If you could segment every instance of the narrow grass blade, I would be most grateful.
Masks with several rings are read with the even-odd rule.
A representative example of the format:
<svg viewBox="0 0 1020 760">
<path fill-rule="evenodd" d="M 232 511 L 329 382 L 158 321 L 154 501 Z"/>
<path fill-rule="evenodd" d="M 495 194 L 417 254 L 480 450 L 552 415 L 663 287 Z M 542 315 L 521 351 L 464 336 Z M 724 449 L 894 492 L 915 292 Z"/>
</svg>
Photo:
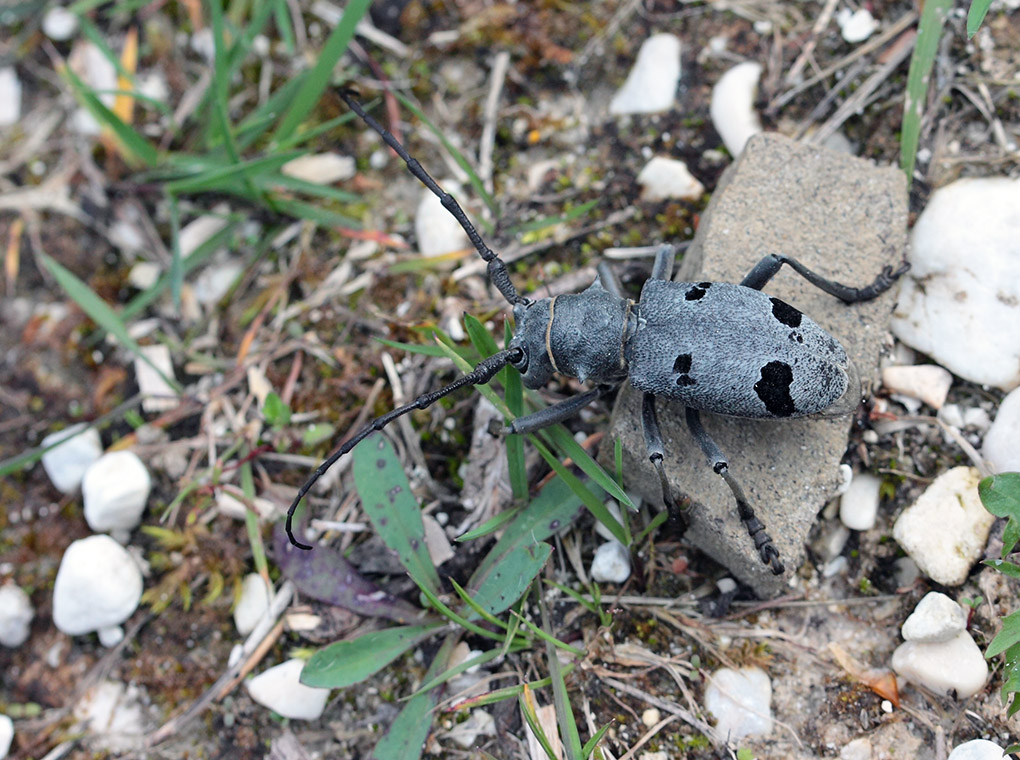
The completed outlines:
<svg viewBox="0 0 1020 760">
<path fill-rule="evenodd" d="M 387 339 L 377 338 L 378 342 L 389 347 L 415 354 L 436 357 L 446 356 L 445 350 L 439 346 L 423 344 L 414 344 Z"/>
<path fill-rule="evenodd" d="M 289 161 L 304 154 L 304 151 L 290 151 L 282 153 L 220 166 L 202 172 L 193 176 L 167 182 L 165 187 L 168 192 L 180 195 L 190 193 L 213 192 L 219 191 L 233 193 L 238 179 L 253 180 L 267 176 L 276 177 L 280 168 Z"/>
<path fill-rule="evenodd" d="M 416 760 L 420 758 L 433 722 L 433 715 L 441 696 L 438 690 L 431 690 L 427 692 L 419 693 L 410 700 L 393 722 L 382 739 L 377 743 L 371 755 L 371 760 Z M 436 674 L 448 666 L 459 637 L 451 634 L 444 641 L 425 675 L 426 681 L 433 681 Z"/>
<path fill-rule="evenodd" d="M 627 508 L 634 509 L 634 505 L 630 498 L 615 479 L 609 475 L 573 437 L 562 425 L 550 427 L 541 432 L 547 435 L 550 441 L 563 456 L 568 457 L 597 485 L 601 488 L 611 497 Z"/>
<path fill-rule="evenodd" d="M 467 542 L 490 534 L 495 532 L 514 519 L 519 513 L 520 509 L 506 509 L 492 517 L 476 528 L 459 536 L 454 539 L 458 542 Z"/>
<path fill-rule="evenodd" d="M 326 229 L 342 228 L 353 229 L 361 229 L 361 223 L 357 220 L 334 211 L 315 206 L 306 202 L 290 199 L 274 198 L 273 205 L 276 211 L 301 219 L 305 219 Z"/>
<path fill-rule="evenodd" d="M 481 179 L 473 168 L 460 151 L 446 138 L 445 134 L 434 125 L 411 100 L 398 91 L 392 91 L 396 98 L 409 110 L 438 138 L 454 160 L 464 171 L 468 175 L 471 186 L 486 205 L 494 216 L 498 215 L 498 207 L 491 195 L 487 192 Z M 481 221 L 482 226 L 491 231 L 491 225 Z"/>
<path fill-rule="evenodd" d="M 328 185 L 309 181 L 277 172 L 256 175 L 252 177 L 257 187 L 271 191 L 285 190 L 343 203 L 354 203 L 359 201 L 360 197 L 356 194 Z"/>
<path fill-rule="evenodd" d="M 177 381 L 165 375 L 162 370 L 153 363 L 142 350 L 140 345 L 132 338 L 120 316 L 87 285 L 47 254 L 39 252 L 40 259 L 46 268 L 73 301 L 100 327 L 116 338 L 123 346 L 150 366 L 171 387 L 178 393 L 183 393 L 183 389 Z"/>
<path fill-rule="evenodd" d="M 934 62 L 946 17 L 953 4 L 952 0 L 927 0 L 924 5 L 919 24 L 918 35 L 909 68 L 906 94 L 904 100 L 901 134 L 901 166 L 907 177 L 908 185 L 912 180 L 920 134 L 921 120 L 926 104 L 931 70 Z"/>
<path fill-rule="evenodd" d="M 513 226 L 507 230 L 507 234 L 516 235 L 535 232 L 561 224 L 565 224 L 585 215 L 600 202 L 601 198 L 597 198 L 581 204 L 559 215 L 545 217 Z"/>
<path fill-rule="evenodd" d="M 256 571 L 265 579 L 269 579 L 269 568 L 258 515 L 254 510 L 248 508 L 245 512 L 245 519 L 246 529 Z M 241 486 L 243 494 L 248 503 L 253 503 L 256 496 L 254 479 L 252 469 L 251 461 L 242 456 L 243 463 L 241 467 Z"/>
<path fill-rule="evenodd" d="M 431 636 L 440 628 L 439 624 L 401 626 L 368 633 L 354 639 L 335 642 L 318 651 L 306 663 L 299 679 L 306 685 L 323 688 L 341 688 L 355 684 L 377 672 L 401 655 Z"/>
<path fill-rule="evenodd" d="M 376 433 L 357 445 L 352 453 L 355 484 L 366 514 L 386 546 L 395 552 L 401 563 L 418 585 L 438 595 L 441 587 L 437 573 L 428 553 L 419 503 L 414 497 L 402 466 L 388 440 L 383 434 Z"/>
<path fill-rule="evenodd" d="M 608 510 L 600 499 L 550 452 L 548 448 L 534 435 L 529 435 L 529 439 L 550 466 L 566 483 L 593 515 L 597 519 L 605 525 L 622 544 L 630 545 L 630 537 L 627 530 Z"/>
<path fill-rule="evenodd" d="M 529 688 L 526 685 L 518 697 L 518 701 L 521 713 L 536 739 L 549 760 L 558 760 L 559 754 L 554 750 L 550 740 L 541 727 Z"/>
<path fill-rule="evenodd" d="M 483 665 L 496 659 L 505 654 L 501 648 L 495 648 L 481 653 L 462 662 L 456 666 L 450 668 L 430 679 L 425 681 L 415 694 L 420 694 L 448 681 L 458 675 L 473 667 Z"/>
<path fill-rule="evenodd" d="M 558 654 L 554 646 L 555 639 L 551 636 L 546 642 L 546 659 L 550 674 L 554 696 L 554 704 L 562 739 L 568 760 L 582 760 L 581 744 Z M 553 629 L 545 599 L 539 592 L 537 596 L 543 630 Z"/>
<path fill-rule="evenodd" d="M 114 114 L 74 73 L 70 68 L 65 66 L 60 71 L 66 77 L 76 95 L 92 116 L 104 127 L 110 131 L 128 159 L 136 161 L 149 167 L 154 167 L 158 164 L 159 158 L 156 148 L 131 127 Z"/>
<path fill-rule="evenodd" d="M 594 734 L 588 742 L 582 747 L 581 754 L 583 758 L 587 758 L 591 756 L 599 743 L 613 724 L 611 723 L 607 723 Z"/>
<path fill-rule="evenodd" d="M 991 5 L 992 0 L 972 0 L 968 13 L 967 20 L 967 33 L 968 39 L 972 38 L 976 33 L 980 27 Z"/>
<path fill-rule="evenodd" d="M 290 137 L 319 101 L 324 91 L 329 85 L 333 70 L 353 38 L 356 26 L 371 5 L 371 0 L 351 0 L 347 5 L 341 20 L 331 33 L 319 55 L 315 65 L 304 79 L 301 86 L 273 134 L 273 141 L 277 143 Z"/>
<path fill-rule="evenodd" d="M 514 499 L 522 502 L 528 496 L 528 488 L 524 450 L 523 436 L 515 435 L 506 437 L 508 473 Z M 511 367 L 506 367 L 499 376 L 504 389 L 505 399 L 511 415 L 510 419 L 516 419 L 524 414 L 523 382 L 520 373 Z M 504 322 L 504 345 L 508 348 L 512 336 L 509 321 Z"/>
</svg>

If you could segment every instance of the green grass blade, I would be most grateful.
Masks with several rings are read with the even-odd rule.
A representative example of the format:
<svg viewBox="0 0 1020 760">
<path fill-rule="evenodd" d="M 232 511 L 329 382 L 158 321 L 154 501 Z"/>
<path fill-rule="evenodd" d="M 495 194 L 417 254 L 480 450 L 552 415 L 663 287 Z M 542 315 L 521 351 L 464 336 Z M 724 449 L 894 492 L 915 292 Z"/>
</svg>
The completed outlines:
<svg viewBox="0 0 1020 760">
<path fill-rule="evenodd" d="M 477 539 L 495 532 L 514 519 L 519 513 L 520 509 L 507 509 L 497 514 L 476 528 L 461 535 L 454 539 L 458 542 L 464 542 Z"/>
<path fill-rule="evenodd" d="M 968 39 L 972 38 L 976 33 L 982 24 L 991 5 L 992 0 L 972 0 L 968 13 L 967 20 L 967 33 Z"/>
<path fill-rule="evenodd" d="M 411 100 L 398 91 L 393 91 L 394 96 L 409 110 L 438 138 L 454 160 L 465 172 L 473 189 L 483 201 L 494 216 L 498 215 L 498 207 L 491 195 L 487 192 L 481 179 L 477 173 L 461 152 L 446 138 L 445 134 L 434 125 Z M 491 231 L 491 226 L 482 219 L 481 224 L 487 231 Z"/>
<path fill-rule="evenodd" d="M 926 105 L 930 74 L 935 58 L 945 19 L 953 4 L 952 0 L 927 0 L 922 11 L 917 37 L 909 68 L 907 87 L 904 101 L 901 134 L 901 166 L 907 177 L 908 184 L 912 181 L 920 135 L 921 119 Z"/>
<path fill-rule="evenodd" d="M 630 539 L 627 529 L 608 511 L 602 501 L 581 481 L 567 468 L 560 461 L 535 435 L 529 435 L 529 439 L 549 465 L 560 477 L 589 510 L 593 516 L 605 525 L 621 543 L 629 547 Z"/>
<path fill-rule="evenodd" d="M 257 512 L 252 509 L 245 509 L 245 516 L 246 529 L 256 570 L 264 578 L 269 578 L 269 568 Z M 247 503 L 252 504 L 256 497 L 255 485 L 251 461 L 244 458 L 240 473 L 242 492 Z"/>
<path fill-rule="evenodd" d="M 570 458 L 590 479 L 610 496 L 627 508 L 634 509 L 634 505 L 630 498 L 614 478 L 609 475 L 584 449 L 563 426 L 558 425 L 545 429 L 542 433 L 555 447 L 562 456 Z"/>
<path fill-rule="evenodd" d="M 292 199 L 274 198 L 273 205 L 276 211 L 293 217 L 307 220 L 326 229 L 344 228 L 349 229 L 361 229 L 361 223 L 357 220 L 339 213 L 301 201 Z"/>
<path fill-rule="evenodd" d="M 523 690 L 518 697 L 518 701 L 521 712 L 532 733 L 536 739 L 549 760 L 558 760 L 558 755 L 554 750 L 550 741 L 541 726 L 527 690 Z"/>
<path fill-rule="evenodd" d="M 356 194 L 328 185 L 309 181 L 277 172 L 252 177 L 257 187 L 268 190 L 287 190 L 342 203 L 352 203 L 360 201 L 360 197 Z"/>
<path fill-rule="evenodd" d="M 304 151 L 291 151 L 219 166 L 201 172 L 192 176 L 167 182 L 165 186 L 168 192 L 179 195 L 191 193 L 212 192 L 233 192 L 235 183 L 240 179 L 247 182 L 267 175 L 273 177 L 278 176 L 278 170 L 289 161 L 302 155 Z"/>
<path fill-rule="evenodd" d="M 438 345 L 414 344 L 386 339 L 380 338 L 376 338 L 377 342 L 395 349 L 406 351 L 410 353 L 436 357 L 442 357 L 447 355 L 445 350 Z"/>
<path fill-rule="evenodd" d="M 172 378 L 168 377 L 147 356 L 129 333 L 126 325 L 113 309 L 82 281 L 47 254 L 39 252 L 40 260 L 61 287 L 76 304 L 101 328 L 116 338 L 124 347 L 151 367 L 171 387 L 178 393 L 183 393 L 183 388 Z"/>
<path fill-rule="evenodd" d="M 506 436 L 508 473 L 513 495 L 515 500 L 522 501 L 527 498 L 528 488 L 524 450 L 524 441 L 522 435 Z M 506 367 L 499 376 L 504 388 L 505 399 L 511 415 L 512 420 L 524 415 L 524 406 L 523 383 L 520 373 L 511 367 Z M 504 346 L 509 347 L 512 335 L 508 320 L 504 324 Z"/>
<path fill-rule="evenodd" d="M 63 67 L 62 72 L 67 79 L 79 100 L 99 124 L 110 131 L 126 154 L 149 167 L 154 167 L 158 164 L 159 158 L 156 148 L 109 109 L 74 73 L 69 67 Z"/>
<path fill-rule="evenodd" d="M 273 135 L 273 141 L 278 143 L 291 137 L 300 124 L 317 104 L 325 90 L 329 85 L 333 70 L 353 38 L 356 26 L 371 5 L 371 0 L 351 0 L 346 6 L 343 16 L 328 38 L 315 65 L 304 79 L 301 86 L 277 127 Z"/>
<path fill-rule="evenodd" d="M 420 758 L 433 722 L 433 716 L 441 695 L 438 690 L 430 690 L 412 697 L 387 730 L 385 735 L 376 745 L 371 755 L 371 760 L 416 760 Z M 437 673 L 447 667 L 459 637 L 451 634 L 444 641 L 425 675 L 426 681 L 432 681 Z"/>
<path fill-rule="evenodd" d="M 355 684 L 377 672 L 408 650 L 430 637 L 441 627 L 438 623 L 414 626 L 399 626 L 365 634 L 355 639 L 335 642 L 316 652 L 305 665 L 300 678 L 301 682 L 309 686 L 324 688 L 341 688 Z"/>
<path fill-rule="evenodd" d="M 535 232 L 558 225 L 568 223 L 585 215 L 600 202 L 601 198 L 597 198 L 572 208 L 565 212 L 554 216 L 549 216 L 512 226 L 506 230 L 508 235 L 516 235 Z"/>
<path fill-rule="evenodd" d="M 590 757 L 599 743 L 613 724 L 611 723 L 607 723 L 601 728 L 592 737 L 582 748 L 581 753 L 582 757 L 586 758 Z"/>
<path fill-rule="evenodd" d="M 361 499 L 364 512 L 387 547 L 395 552 L 402 565 L 419 586 L 438 595 L 441 587 L 438 576 L 427 550 L 420 506 L 414 497 L 402 466 L 392 446 L 384 435 L 376 432 L 354 448 L 352 466 L 356 488 Z"/>
</svg>

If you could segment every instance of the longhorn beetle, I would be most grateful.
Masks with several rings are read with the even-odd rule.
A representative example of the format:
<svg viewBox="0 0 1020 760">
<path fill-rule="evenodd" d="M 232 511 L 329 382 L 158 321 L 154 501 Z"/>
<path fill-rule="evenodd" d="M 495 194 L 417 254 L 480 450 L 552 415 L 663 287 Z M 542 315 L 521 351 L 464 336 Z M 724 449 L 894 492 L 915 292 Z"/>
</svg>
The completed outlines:
<svg viewBox="0 0 1020 760">
<path fill-rule="evenodd" d="M 312 548 L 296 540 L 292 528 L 293 513 L 310 488 L 332 465 L 370 434 L 415 409 L 424 409 L 459 388 L 487 383 L 508 364 L 521 373 L 524 386 L 535 390 L 545 385 L 556 372 L 593 383 L 592 389 L 510 422 L 502 429 L 505 434 L 526 434 L 565 420 L 626 381 L 643 394 L 641 418 L 647 454 L 660 479 L 663 502 L 678 533 L 686 527 L 685 510 L 691 499 L 672 495 L 663 464 L 665 453 L 655 409 L 656 396 L 678 401 L 685 406 L 688 427 L 716 473 L 722 477 L 734 496 L 739 514 L 763 563 L 777 576 L 785 571 L 778 551 L 728 467 L 727 459 L 700 422 L 701 411 L 752 419 L 782 419 L 818 414 L 845 414 L 855 409 L 861 398 L 860 380 L 841 343 L 795 308 L 760 291 L 785 263 L 819 289 L 849 304 L 872 299 L 889 289 L 909 266 L 885 267 L 870 285 L 856 289 L 824 278 L 789 256 L 768 254 L 738 283 L 671 281 L 676 249 L 662 245 L 637 303 L 623 296 L 610 271 L 602 267 L 593 284 L 581 293 L 534 299 L 519 295 L 510 278 L 505 263 L 487 246 L 456 200 L 439 186 L 395 137 L 363 109 L 352 90 L 343 90 L 339 97 L 398 154 L 413 175 L 437 196 L 462 227 L 486 265 L 488 278 L 512 308 L 517 330 L 508 348 L 482 360 L 470 374 L 373 420 L 344 443 L 303 483 L 287 513 L 286 527 L 291 543 L 306 550 Z"/>
</svg>

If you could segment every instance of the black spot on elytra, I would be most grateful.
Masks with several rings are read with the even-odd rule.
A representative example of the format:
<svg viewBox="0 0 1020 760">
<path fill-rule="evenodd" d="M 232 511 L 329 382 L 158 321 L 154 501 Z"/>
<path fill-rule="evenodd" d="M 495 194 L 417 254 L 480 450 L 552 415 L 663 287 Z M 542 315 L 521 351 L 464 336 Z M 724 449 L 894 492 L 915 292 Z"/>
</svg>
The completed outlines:
<svg viewBox="0 0 1020 760">
<path fill-rule="evenodd" d="M 804 343 L 804 338 L 802 334 L 795 331 L 790 331 L 789 338 L 792 342 L 796 342 L 802 344 Z"/>
<path fill-rule="evenodd" d="M 803 315 L 800 311 L 786 303 L 776 298 L 769 298 L 773 306 L 772 311 L 773 315 L 778 321 L 787 326 L 795 328 L 800 326 Z"/>
<path fill-rule="evenodd" d="M 679 374 L 675 384 L 679 387 L 685 387 L 696 384 L 696 381 L 688 375 L 692 365 L 692 355 L 690 353 L 678 355 L 673 366 L 673 372 Z"/>
<path fill-rule="evenodd" d="M 706 286 L 710 283 L 700 283 L 699 285 L 691 287 L 685 294 L 685 299 L 689 301 L 700 300 L 706 293 Z"/>
<path fill-rule="evenodd" d="M 376 465 L 378 469 L 384 469 L 386 466 L 386 462 L 385 460 L 380 458 L 376 461 Z"/>
<path fill-rule="evenodd" d="M 760 369 L 761 378 L 753 387 L 758 396 L 772 415 L 779 417 L 786 417 L 792 415 L 795 411 L 794 403 L 790 394 L 790 388 L 793 378 L 792 368 L 787 364 L 779 361 L 771 361 Z"/>
<path fill-rule="evenodd" d="M 701 282 L 697 284 L 700 287 L 707 290 L 712 284 L 711 282 Z"/>
</svg>

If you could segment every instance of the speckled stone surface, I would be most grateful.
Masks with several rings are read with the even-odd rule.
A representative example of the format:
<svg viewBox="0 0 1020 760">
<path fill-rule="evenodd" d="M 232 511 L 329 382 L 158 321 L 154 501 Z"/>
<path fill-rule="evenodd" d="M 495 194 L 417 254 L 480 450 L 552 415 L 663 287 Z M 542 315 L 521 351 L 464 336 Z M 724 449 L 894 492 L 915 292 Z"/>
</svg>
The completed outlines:
<svg viewBox="0 0 1020 760">
<path fill-rule="evenodd" d="M 884 266 L 902 262 L 906 237 L 907 201 L 905 178 L 897 168 L 878 168 L 868 161 L 771 134 L 752 137 L 740 158 L 724 174 L 675 279 L 739 282 L 765 254 L 789 254 L 820 274 L 854 287 L 869 284 Z M 763 566 L 739 517 L 730 490 L 711 469 L 685 426 L 682 406 L 659 401 L 657 407 L 666 450 L 666 469 L 672 486 L 695 500 L 686 540 L 716 559 L 763 598 L 780 594 L 803 560 L 805 540 L 818 511 L 836 492 L 852 417 L 759 421 L 702 414 L 703 424 L 728 457 L 731 473 L 738 479 L 781 553 L 787 572 L 778 578 Z M 873 384 L 897 288 L 873 301 L 848 306 L 811 285 L 786 266 L 763 289 L 803 311 L 841 341 L 859 371 L 866 390 Z M 646 454 L 640 422 L 640 395 L 627 385 L 619 395 L 603 456 L 612 457 L 614 437 L 623 441 L 625 485 L 656 506 L 662 504 L 658 483 Z"/>
</svg>

